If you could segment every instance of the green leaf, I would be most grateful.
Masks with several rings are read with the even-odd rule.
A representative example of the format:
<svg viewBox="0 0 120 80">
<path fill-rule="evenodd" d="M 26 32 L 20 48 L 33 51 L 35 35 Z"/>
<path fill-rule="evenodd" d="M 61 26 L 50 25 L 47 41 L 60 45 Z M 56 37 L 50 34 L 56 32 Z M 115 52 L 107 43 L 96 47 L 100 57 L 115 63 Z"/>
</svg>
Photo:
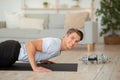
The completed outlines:
<svg viewBox="0 0 120 80">
<path fill-rule="evenodd" d="M 97 17 L 98 15 L 98 17 L 101 16 L 101 25 L 104 27 L 101 29 L 100 36 L 101 36 L 109 32 L 114 32 L 112 31 L 116 32 L 114 31 L 120 31 L 120 0 L 101 0 L 100 4 L 100 8 L 97 9 L 95 13 Z"/>
</svg>

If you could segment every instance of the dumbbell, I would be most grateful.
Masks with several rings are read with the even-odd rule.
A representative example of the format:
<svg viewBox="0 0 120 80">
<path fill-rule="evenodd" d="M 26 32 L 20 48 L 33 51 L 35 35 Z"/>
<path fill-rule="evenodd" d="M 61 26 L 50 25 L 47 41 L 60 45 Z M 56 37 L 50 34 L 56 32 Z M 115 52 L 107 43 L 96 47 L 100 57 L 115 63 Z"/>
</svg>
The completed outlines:
<svg viewBox="0 0 120 80">
<path fill-rule="evenodd" d="M 106 55 L 102 54 L 98 55 L 92 54 L 90 56 L 86 55 L 81 58 L 82 61 L 87 64 L 89 62 L 94 63 L 95 62 L 99 64 L 100 63 L 106 63 L 108 61 L 108 57 Z"/>
<path fill-rule="evenodd" d="M 95 63 L 93 62 L 98 60 L 97 59 L 96 55 L 93 54 L 89 56 L 87 55 L 83 56 L 81 60 L 85 63 L 86 63 L 87 65 L 88 61 L 92 63 Z"/>
</svg>

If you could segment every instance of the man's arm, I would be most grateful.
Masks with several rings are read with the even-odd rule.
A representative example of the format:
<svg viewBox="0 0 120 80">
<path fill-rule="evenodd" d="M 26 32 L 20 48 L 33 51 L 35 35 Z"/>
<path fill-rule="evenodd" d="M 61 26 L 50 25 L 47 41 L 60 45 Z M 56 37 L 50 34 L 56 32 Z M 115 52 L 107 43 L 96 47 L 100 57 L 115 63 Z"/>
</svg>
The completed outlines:
<svg viewBox="0 0 120 80">
<path fill-rule="evenodd" d="M 32 67 L 33 71 L 40 71 L 41 72 L 42 71 L 42 72 L 48 72 L 52 70 L 47 69 L 42 67 L 38 67 L 36 61 L 35 61 L 35 53 L 36 53 L 36 51 L 42 51 L 37 49 L 38 47 L 37 45 L 39 45 L 40 42 L 39 42 L 40 40 L 38 41 L 38 40 L 32 42 L 26 42 L 27 55 L 28 55 L 28 58 L 32 68 Z M 38 42 L 39 42 L 39 43 Z M 37 43 L 38 43 L 38 44 Z M 40 46 L 39 47 L 40 47 Z"/>
<path fill-rule="evenodd" d="M 39 62 L 42 64 L 56 64 L 54 62 L 46 60 L 43 60 Z"/>
</svg>

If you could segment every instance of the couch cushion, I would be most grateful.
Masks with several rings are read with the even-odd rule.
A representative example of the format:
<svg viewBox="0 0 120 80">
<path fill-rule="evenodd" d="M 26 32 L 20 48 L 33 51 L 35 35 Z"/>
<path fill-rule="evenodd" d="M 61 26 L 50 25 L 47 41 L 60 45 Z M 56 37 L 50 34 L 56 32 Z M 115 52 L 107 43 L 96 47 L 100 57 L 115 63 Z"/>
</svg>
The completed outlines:
<svg viewBox="0 0 120 80">
<path fill-rule="evenodd" d="M 65 15 L 63 14 L 49 14 L 49 29 L 64 29 L 64 27 Z"/>
<path fill-rule="evenodd" d="M 24 39 L 29 38 L 27 39 L 32 38 L 32 39 L 40 37 L 40 33 L 41 31 L 40 30 L 32 29 L 11 29 L 3 28 L 1 29 L 0 30 L 0 38 L 12 38 L 10 39 L 14 38 L 12 39 L 17 38 L 26 38 Z"/>
<path fill-rule="evenodd" d="M 0 28 L 6 28 L 6 22 L 4 21 L 0 21 Z"/>
<path fill-rule="evenodd" d="M 20 27 L 19 24 L 20 18 L 22 15 L 23 14 L 15 13 L 5 13 L 5 18 L 6 24 L 6 28 L 19 28 Z"/>
<path fill-rule="evenodd" d="M 31 40 L 39 38 L 49 37 L 53 37 L 62 38 L 66 32 L 68 30 L 64 29 L 49 29 L 43 30 L 29 29 L 11 29 L 3 28 L 1 29 L 0 30 L 0 40 L 3 39 L 3 40 L 8 39 L 21 40 L 22 42 L 26 40 Z"/>
<path fill-rule="evenodd" d="M 20 28 L 25 29 L 34 29 L 43 30 L 44 28 L 43 23 L 44 25 L 44 20 L 42 19 L 34 18 L 22 17 L 20 21 Z"/>
<path fill-rule="evenodd" d="M 25 17 L 34 18 L 39 18 L 44 20 L 44 28 L 47 29 L 48 29 L 48 14 L 25 14 Z"/>
<path fill-rule="evenodd" d="M 42 30 L 40 34 L 42 38 L 43 37 L 53 37 L 62 38 L 67 31 L 66 29 L 49 29 L 47 30 Z"/>
<path fill-rule="evenodd" d="M 75 28 L 79 29 L 84 27 L 84 24 L 87 19 L 88 21 L 89 15 L 89 13 L 87 12 L 83 12 L 79 13 L 67 13 L 65 19 L 65 26 L 64 27 L 68 29 L 71 28 Z"/>
</svg>

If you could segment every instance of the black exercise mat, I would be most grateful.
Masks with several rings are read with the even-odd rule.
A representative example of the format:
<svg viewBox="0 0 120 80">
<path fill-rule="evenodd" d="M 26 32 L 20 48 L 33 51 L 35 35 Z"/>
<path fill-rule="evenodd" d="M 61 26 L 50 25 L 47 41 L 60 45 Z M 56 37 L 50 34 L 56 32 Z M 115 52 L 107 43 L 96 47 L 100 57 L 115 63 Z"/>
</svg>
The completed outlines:
<svg viewBox="0 0 120 80">
<path fill-rule="evenodd" d="M 42 66 L 46 68 L 50 69 L 54 71 L 72 71 L 77 72 L 77 68 L 78 64 L 76 63 L 57 63 L 53 64 L 38 64 L 38 66 Z M 32 71 L 32 69 L 29 63 L 15 63 L 13 66 L 9 67 L 0 68 L 0 70 L 13 71 Z"/>
</svg>

